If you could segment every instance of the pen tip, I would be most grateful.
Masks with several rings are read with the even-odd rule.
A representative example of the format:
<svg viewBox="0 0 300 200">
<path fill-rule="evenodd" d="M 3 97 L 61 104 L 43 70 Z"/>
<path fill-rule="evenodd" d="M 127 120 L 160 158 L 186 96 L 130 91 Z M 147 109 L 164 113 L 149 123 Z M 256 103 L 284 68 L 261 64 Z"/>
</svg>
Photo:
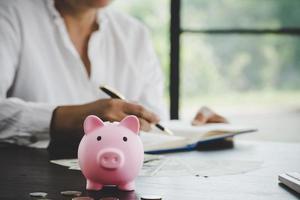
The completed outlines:
<svg viewBox="0 0 300 200">
<path fill-rule="evenodd" d="M 172 131 L 169 129 L 165 128 L 164 130 L 167 134 L 168 132 L 168 135 L 174 135 Z"/>
</svg>

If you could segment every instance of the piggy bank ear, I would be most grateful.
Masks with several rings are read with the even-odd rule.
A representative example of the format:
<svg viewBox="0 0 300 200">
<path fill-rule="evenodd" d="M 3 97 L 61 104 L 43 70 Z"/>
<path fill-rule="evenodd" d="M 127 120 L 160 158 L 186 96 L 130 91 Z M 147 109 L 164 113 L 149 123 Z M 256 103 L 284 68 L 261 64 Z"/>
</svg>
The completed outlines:
<svg viewBox="0 0 300 200">
<path fill-rule="evenodd" d="M 87 117 L 84 122 L 84 130 L 85 134 L 88 134 L 97 128 L 102 127 L 104 126 L 104 122 L 101 119 L 94 115 L 91 115 Z"/>
<path fill-rule="evenodd" d="M 120 125 L 125 127 L 129 129 L 135 133 L 139 133 L 140 126 L 139 121 L 137 117 L 133 115 L 128 115 L 130 116 L 126 116 L 120 123 Z"/>
</svg>

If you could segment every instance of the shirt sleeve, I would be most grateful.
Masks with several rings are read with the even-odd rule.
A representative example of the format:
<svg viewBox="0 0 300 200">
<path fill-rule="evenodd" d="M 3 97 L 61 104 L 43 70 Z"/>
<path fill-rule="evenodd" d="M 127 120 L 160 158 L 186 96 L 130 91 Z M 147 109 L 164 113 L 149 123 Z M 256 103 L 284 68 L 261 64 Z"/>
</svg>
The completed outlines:
<svg viewBox="0 0 300 200">
<path fill-rule="evenodd" d="M 12 5 L 6 5 L 2 1 L 0 11 L 0 141 L 24 144 L 30 143 L 30 139 L 32 135 L 37 135 L 37 138 L 42 137 L 49 137 L 48 135 L 52 113 L 56 106 L 41 103 L 27 102 L 21 99 L 12 97 L 9 99 L 8 94 L 10 89 L 13 85 L 14 80 L 17 78 L 18 62 L 21 55 L 22 42 L 21 31 L 21 27 L 17 19 L 16 12 Z"/>
<path fill-rule="evenodd" d="M 159 61 L 157 57 L 151 41 L 149 32 L 145 27 L 140 39 L 141 51 L 140 60 L 143 71 L 144 89 L 139 101 L 159 116 L 161 120 L 166 120 L 169 118 L 167 114 L 167 110 L 166 106 L 164 102 L 164 95 L 163 97 L 164 89 L 164 83 L 162 71 Z"/>
</svg>

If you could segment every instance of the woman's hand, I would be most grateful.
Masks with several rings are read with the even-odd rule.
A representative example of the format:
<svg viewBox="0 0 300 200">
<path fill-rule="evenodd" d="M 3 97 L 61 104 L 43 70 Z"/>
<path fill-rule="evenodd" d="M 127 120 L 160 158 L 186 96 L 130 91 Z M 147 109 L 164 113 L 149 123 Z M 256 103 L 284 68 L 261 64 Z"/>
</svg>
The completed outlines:
<svg viewBox="0 0 300 200">
<path fill-rule="evenodd" d="M 197 126 L 202 125 L 208 123 L 228 123 L 227 119 L 220 115 L 216 113 L 212 110 L 209 108 L 204 106 L 198 111 L 192 122 L 192 125 Z"/>
<path fill-rule="evenodd" d="M 104 121 L 120 121 L 128 115 L 134 115 L 138 117 L 141 125 L 141 130 L 148 131 L 150 130 L 152 124 L 156 123 L 160 120 L 156 115 L 139 104 L 133 103 L 118 99 L 102 99 L 87 104 L 70 106 L 59 106 L 54 112 L 52 117 L 51 130 L 51 138 L 62 139 L 66 139 L 72 137 L 77 137 L 81 138 L 83 133 L 83 128 L 82 126 L 85 118 L 89 115 L 95 115 L 99 117 Z"/>
</svg>

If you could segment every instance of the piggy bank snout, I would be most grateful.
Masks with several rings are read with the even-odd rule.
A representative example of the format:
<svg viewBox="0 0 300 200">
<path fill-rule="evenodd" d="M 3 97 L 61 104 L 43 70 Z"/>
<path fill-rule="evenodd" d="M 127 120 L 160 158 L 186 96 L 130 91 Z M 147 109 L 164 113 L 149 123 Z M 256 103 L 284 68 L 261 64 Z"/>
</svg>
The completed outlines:
<svg viewBox="0 0 300 200">
<path fill-rule="evenodd" d="M 98 165 L 103 168 L 112 170 L 117 169 L 123 166 L 124 161 L 124 157 L 123 153 L 119 150 L 115 149 L 104 149 L 98 153 Z"/>
</svg>

